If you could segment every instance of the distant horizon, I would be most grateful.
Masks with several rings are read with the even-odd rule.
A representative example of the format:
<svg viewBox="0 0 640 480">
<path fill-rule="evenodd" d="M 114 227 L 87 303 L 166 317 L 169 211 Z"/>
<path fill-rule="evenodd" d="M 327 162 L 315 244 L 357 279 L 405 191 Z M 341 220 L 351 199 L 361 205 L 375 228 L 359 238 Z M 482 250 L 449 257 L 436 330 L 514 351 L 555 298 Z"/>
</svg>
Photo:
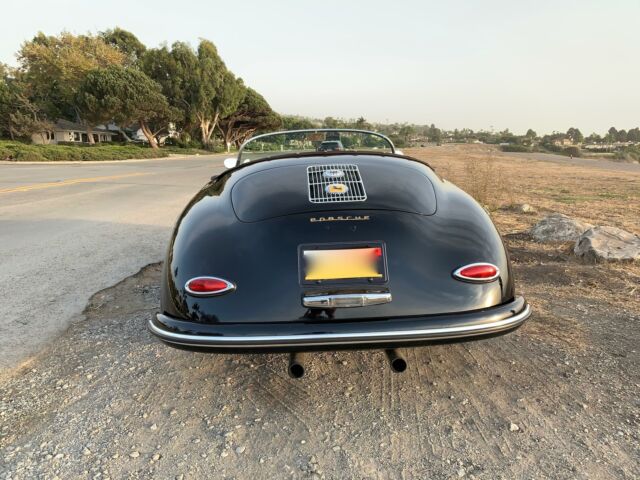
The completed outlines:
<svg viewBox="0 0 640 480">
<path fill-rule="evenodd" d="M 72 33 L 94 33 L 118 26 L 135 34 L 148 48 L 183 40 L 195 46 L 202 37 L 214 42 L 229 68 L 262 94 L 277 113 L 317 118 L 357 118 L 361 116 L 374 123 L 434 124 L 442 129 L 505 130 L 522 135 L 530 128 L 539 133 L 565 132 L 572 126 L 586 134 L 606 132 L 611 126 L 626 130 L 640 125 L 640 63 L 636 61 L 640 32 L 635 24 L 640 16 L 640 2 L 621 0 L 605 4 L 592 1 L 577 3 L 544 2 L 529 9 L 509 1 L 438 3 L 409 0 L 391 8 L 386 2 L 355 0 L 346 4 L 333 0 L 323 3 L 321 8 L 287 0 L 268 3 L 253 1 L 231 4 L 213 1 L 191 3 L 188 9 L 176 9 L 172 2 L 157 0 L 151 9 L 146 3 L 115 0 L 97 16 L 80 0 L 66 0 L 64 8 L 51 9 L 48 2 L 36 0 L 27 4 L 14 2 L 4 6 L 6 24 L 0 33 L 0 62 L 16 66 L 15 54 L 23 43 L 41 31 L 50 36 L 66 30 Z"/>
<path fill-rule="evenodd" d="M 499 130 L 495 128 L 481 128 L 475 129 L 468 127 L 462 126 L 447 128 L 435 122 L 416 123 L 399 121 L 398 122 L 388 121 L 377 121 L 364 117 L 367 123 L 384 125 L 400 124 L 398 125 L 406 124 L 414 126 L 428 126 L 432 124 L 441 130 L 449 131 L 469 129 L 475 132 L 486 132 L 499 133 L 505 130 L 505 127 Z M 611 125 L 602 131 L 586 131 L 574 125 L 562 130 L 545 131 L 533 129 L 538 136 L 557 134 L 565 134 L 571 128 L 577 128 L 586 137 L 593 133 L 604 136 L 612 126 L 618 131 L 623 130 L 627 131 L 636 128 L 640 128 L 640 120 L 637 125 L 629 126 Z M 281 115 L 285 116 L 305 118 L 311 120 L 321 121 L 328 117 L 331 117 L 338 120 L 349 121 L 354 121 L 362 116 L 346 117 L 338 117 L 334 115 L 328 115 L 322 118 L 294 113 L 277 112 Z M 525 135 L 528 129 L 519 132 L 506 126 L 506 128 L 509 132 L 519 136 Z"/>
</svg>

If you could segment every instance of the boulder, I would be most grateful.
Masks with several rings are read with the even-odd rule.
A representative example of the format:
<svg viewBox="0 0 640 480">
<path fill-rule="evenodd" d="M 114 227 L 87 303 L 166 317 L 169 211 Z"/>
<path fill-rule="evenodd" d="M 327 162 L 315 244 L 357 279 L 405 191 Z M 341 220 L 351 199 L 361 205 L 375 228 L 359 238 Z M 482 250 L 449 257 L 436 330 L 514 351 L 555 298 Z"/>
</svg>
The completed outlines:
<svg viewBox="0 0 640 480">
<path fill-rule="evenodd" d="M 536 209 L 532 206 L 530 204 L 524 203 L 522 204 L 518 204 L 514 206 L 514 210 L 520 213 L 535 213 Z"/>
<path fill-rule="evenodd" d="M 605 226 L 599 226 L 590 229 L 583 233 L 577 241 L 573 252 L 578 256 L 593 261 L 599 261 L 603 260 L 614 261 L 631 261 L 640 259 L 640 236 L 615 227 Z"/>
<path fill-rule="evenodd" d="M 527 214 L 532 213 L 536 213 L 537 210 L 534 207 L 527 203 L 523 203 L 519 204 L 511 204 L 505 207 L 503 207 L 504 210 L 508 210 L 513 211 L 519 213 Z"/>
<path fill-rule="evenodd" d="M 557 242 L 576 241 L 580 236 L 584 232 L 592 227 L 593 225 L 573 219 L 563 214 L 555 213 L 544 218 L 533 227 L 530 232 L 534 239 L 540 242 Z"/>
</svg>

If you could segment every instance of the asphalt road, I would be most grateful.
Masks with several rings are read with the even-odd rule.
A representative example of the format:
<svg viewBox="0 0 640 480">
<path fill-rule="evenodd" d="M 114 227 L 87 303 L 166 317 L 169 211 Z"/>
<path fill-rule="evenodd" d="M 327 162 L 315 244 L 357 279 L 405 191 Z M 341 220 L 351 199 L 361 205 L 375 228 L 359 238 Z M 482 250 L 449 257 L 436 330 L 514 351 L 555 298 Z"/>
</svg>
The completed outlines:
<svg viewBox="0 0 640 480">
<path fill-rule="evenodd" d="M 18 365 L 67 328 L 71 320 L 82 312 L 92 294 L 115 284 L 145 266 L 162 259 L 173 223 L 188 200 L 213 174 L 222 170 L 223 155 L 137 161 L 58 164 L 0 164 L 0 290 L 2 297 L 0 304 L 0 370 Z"/>
<path fill-rule="evenodd" d="M 620 172 L 640 172 L 640 164 L 634 163 L 596 158 L 589 158 L 569 157 L 562 155 L 534 152 L 529 153 L 505 152 L 503 155 L 532 160 L 543 161 L 547 161 L 555 163 L 608 170 Z"/>
</svg>

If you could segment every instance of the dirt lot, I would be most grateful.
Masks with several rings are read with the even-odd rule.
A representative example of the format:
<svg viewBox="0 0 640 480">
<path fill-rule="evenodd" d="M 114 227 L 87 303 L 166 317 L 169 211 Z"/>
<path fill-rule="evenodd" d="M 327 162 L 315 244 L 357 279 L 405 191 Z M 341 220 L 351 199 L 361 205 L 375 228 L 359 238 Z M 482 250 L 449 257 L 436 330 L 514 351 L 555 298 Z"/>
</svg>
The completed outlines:
<svg viewBox="0 0 640 480">
<path fill-rule="evenodd" d="M 520 292 L 526 294 L 536 313 L 524 327 L 508 336 L 478 342 L 405 350 L 410 367 L 405 374 L 392 374 L 380 351 L 312 354 L 307 376 L 298 381 L 286 377 L 286 355 L 217 356 L 173 350 L 152 339 L 144 324 L 157 307 L 160 269 L 156 264 L 93 297 L 84 314 L 58 341 L 27 364 L 0 377 L 0 477 L 18 479 L 45 478 L 355 478 L 639 478 L 640 470 L 640 264 L 584 264 L 571 255 L 569 245 L 540 245 L 524 232 L 547 212 L 558 211 L 595 224 L 618 226 L 634 232 L 640 231 L 640 175 L 517 159 L 480 147 L 436 147 L 409 152 L 427 160 L 442 174 L 469 190 L 488 206 L 510 249 Z M 517 213 L 507 207 L 526 201 L 538 210 L 533 214 Z"/>
</svg>

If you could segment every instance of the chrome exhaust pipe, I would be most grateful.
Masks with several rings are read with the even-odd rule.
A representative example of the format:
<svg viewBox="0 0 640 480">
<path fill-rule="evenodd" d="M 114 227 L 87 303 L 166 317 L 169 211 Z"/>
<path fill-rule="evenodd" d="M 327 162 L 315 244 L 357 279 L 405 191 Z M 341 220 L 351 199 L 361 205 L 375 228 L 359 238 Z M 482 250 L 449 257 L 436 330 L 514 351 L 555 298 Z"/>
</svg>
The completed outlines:
<svg viewBox="0 0 640 480">
<path fill-rule="evenodd" d="M 304 376 L 305 372 L 305 368 L 303 364 L 304 357 L 302 353 L 296 352 L 291 352 L 289 358 L 288 373 L 291 378 L 298 379 Z"/>
<path fill-rule="evenodd" d="M 386 349 L 385 352 L 390 366 L 393 371 L 397 373 L 400 373 L 405 371 L 407 367 L 407 363 L 405 359 L 400 355 L 396 349 Z"/>
</svg>

